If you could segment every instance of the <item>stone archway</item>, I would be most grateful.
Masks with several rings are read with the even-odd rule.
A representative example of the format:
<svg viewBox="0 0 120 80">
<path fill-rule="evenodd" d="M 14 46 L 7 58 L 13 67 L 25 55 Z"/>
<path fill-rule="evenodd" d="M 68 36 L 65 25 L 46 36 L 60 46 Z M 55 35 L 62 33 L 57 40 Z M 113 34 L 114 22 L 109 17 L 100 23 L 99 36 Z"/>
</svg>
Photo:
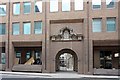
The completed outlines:
<svg viewBox="0 0 120 80">
<path fill-rule="evenodd" d="M 78 58 L 76 54 L 73 50 L 69 49 L 63 49 L 59 51 L 56 56 L 56 61 L 55 59 L 56 63 L 55 61 L 56 65 L 56 68 L 55 66 L 56 71 L 60 71 L 60 65 L 61 67 L 60 63 L 60 59 L 61 55 L 68 54 L 72 56 L 73 62 L 73 70 L 71 70 L 77 72 L 78 70 Z M 63 64 L 63 66 L 64 66 L 64 65 Z M 67 70 L 66 69 L 66 71 L 67 71 Z"/>
</svg>

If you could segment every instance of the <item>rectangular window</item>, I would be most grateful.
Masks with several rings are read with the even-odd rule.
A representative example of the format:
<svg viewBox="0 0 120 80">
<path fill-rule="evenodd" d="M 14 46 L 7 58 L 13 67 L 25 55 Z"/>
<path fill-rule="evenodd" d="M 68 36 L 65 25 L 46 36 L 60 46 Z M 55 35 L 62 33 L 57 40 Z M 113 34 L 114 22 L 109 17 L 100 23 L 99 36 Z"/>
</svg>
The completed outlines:
<svg viewBox="0 0 120 80">
<path fill-rule="evenodd" d="M 102 25 L 101 20 L 100 18 L 97 19 L 93 19 L 92 26 L 92 27 L 93 32 L 101 32 L 101 23 Z"/>
<path fill-rule="evenodd" d="M 35 57 L 34 55 L 35 59 L 41 58 L 40 57 L 40 51 L 35 51 Z"/>
<path fill-rule="evenodd" d="M 112 52 L 110 51 L 100 51 L 100 68 L 107 69 L 112 69 Z"/>
<path fill-rule="evenodd" d="M 26 61 L 30 59 L 31 57 L 31 52 L 27 52 L 26 55 Z"/>
<path fill-rule="evenodd" d="M 1 63 L 4 64 L 5 64 L 6 61 L 4 60 L 6 60 L 5 55 L 5 53 L 1 53 Z"/>
<path fill-rule="evenodd" d="M 83 0 L 75 0 L 75 10 L 83 10 Z"/>
<path fill-rule="evenodd" d="M 42 1 L 36 1 L 35 4 L 35 12 L 39 12 L 42 13 Z"/>
<path fill-rule="evenodd" d="M 24 14 L 29 14 L 31 10 L 31 3 L 29 2 L 24 2 Z"/>
<path fill-rule="evenodd" d="M 50 12 L 57 12 L 58 10 L 58 0 L 50 0 Z"/>
<path fill-rule="evenodd" d="M 106 0 L 106 2 L 107 8 L 111 8 L 115 7 L 115 0 Z"/>
<path fill-rule="evenodd" d="M 0 35 L 4 35 L 6 30 L 5 31 L 6 27 L 5 29 L 6 25 L 5 23 L 0 23 Z"/>
<path fill-rule="evenodd" d="M 20 59 L 19 60 L 18 64 L 21 64 L 21 53 L 22 52 L 18 51 L 16 53 L 16 58 Z"/>
<path fill-rule="evenodd" d="M 0 16 L 5 16 L 6 14 L 6 5 L 4 4 L 5 5 L 1 4 L 0 5 Z"/>
<path fill-rule="evenodd" d="M 19 15 L 20 13 L 20 3 L 14 3 L 13 6 L 13 14 L 15 15 Z"/>
<path fill-rule="evenodd" d="M 16 58 L 21 58 L 21 52 L 16 52 Z"/>
<path fill-rule="evenodd" d="M 19 29 L 20 31 L 20 24 L 18 23 L 14 23 L 12 24 L 13 28 L 13 35 L 19 35 L 20 33 Z"/>
<path fill-rule="evenodd" d="M 23 24 L 24 28 L 24 32 L 22 33 L 27 34 L 31 34 L 31 23 L 27 22 Z"/>
<path fill-rule="evenodd" d="M 107 30 L 108 32 L 112 32 L 116 31 L 116 18 L 107 18 Z"/>
<path fill-rule="evenodd" d="M 41 34 L 42 32 L 42 22 L 38 21 L 35 21 L 34 24 L 34 33 L 37 34 Z"/>
<path fill-rule="evenodd" d="M 70 2 L 71 4 L 70 0 L 62 0 L 62 11 L 70 11 Z"/>
<path fill-rule="evenodd" d="M 95 9 L 100 9 L 101 7 L 101 0 L 92 0 L 92 8 Z"/>
</svg>

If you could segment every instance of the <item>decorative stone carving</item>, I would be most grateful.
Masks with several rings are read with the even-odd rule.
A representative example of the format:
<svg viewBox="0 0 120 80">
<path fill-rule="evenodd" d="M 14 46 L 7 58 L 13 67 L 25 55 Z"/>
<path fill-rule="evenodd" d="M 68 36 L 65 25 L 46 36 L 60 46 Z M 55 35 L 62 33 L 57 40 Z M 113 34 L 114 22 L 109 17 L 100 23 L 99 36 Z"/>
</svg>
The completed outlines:
<svg viewBox="0 0 120 80">
<path fill-rule="evenodd" d="M 50 39 L 53 41 L 71 41 L 69 40 L 76 41 L 81 41 L 83 39 L 83 35 L 81 34 L 77 34 L 73 33 L 73 29 L 71 29 L 67 27 L 60 29 L 60 31 L 58 35 L 54 35 L 50 36 Z"/>
</svg>

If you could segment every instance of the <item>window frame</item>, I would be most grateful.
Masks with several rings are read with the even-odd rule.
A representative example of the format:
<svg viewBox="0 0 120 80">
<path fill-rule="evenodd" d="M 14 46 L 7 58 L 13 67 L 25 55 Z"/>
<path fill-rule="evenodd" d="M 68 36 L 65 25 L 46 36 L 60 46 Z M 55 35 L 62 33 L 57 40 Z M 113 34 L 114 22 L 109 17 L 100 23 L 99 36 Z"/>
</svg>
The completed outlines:
<svg viewBox="0 0 120 80">
<path fill-rule="evenodd" d="M 102 26 L 103 22 L 102 24 L 102 18 L 92 18 L 92 33 L 98 33 L 102 32 Z M 94 19 L 99 19 L 101 22 L 101 30 L 98 32 L 94 32 L 93 27 L 93 23 Z"/>
<path fill-rule="evenodd" d="M 2 52 L 0 55 L 1 55 L 1 64 L 5 64 L 6 62 L 6 56 L 5 58 L 6 55 L 7 54 Z"/>
<path fill-rule="evenodd" d="M 51 2 L 53 1 L 50 0 L 49 5 L 49 11 L 50 13 L 54 13 L 59 12 L 59 0 L 55 1 L 57 2 L 57 8 L 54 12 L 54 10 L 51 11 Z"/>
<path fill-rule="evenodd" d="M 16 2 L 14 3 L 13 4 L 13 15 L 15 15 L 16 16 L 21 14 L 21 7 L 21 3 L 20 2 Z M 14 4 L 19 4 L 20 6 L 19 12 L 20 12 L 19 14 L 14 14 Z"/>
<path fill-rule="evenodd" d="M 116 3 L 115 0 L 114 1 L 114 7 L 107 7 L 108 6 L 106 2 L 106 7 L 108 9 L 114 9 L 116 7 Z M 107 3 L 107 0 L 106 1 Z"/>
<path fill-rule="evenodd" d="M 116 32 L 117 31 L 117 27 L 116 23 L 117 25 L 116 17 L 107 17 L 106 20 L 106 32 Z M 108 31 L 108 27 L 107 24 L 108 26 L 107 21 L 109 19 L 114 19 L 115 23 L 115 31 Z"/>
<path fill-rule="evenodd" d="M 62 0 L 62 6 L 61 5 L 62 9 L 62 12 L 70 12 L 71 10 L 71 0 L 68 1 L 70 1 L 69 4 L 69 8 L 70 9 L 64 10 L 63 5 L 64 7 L 63 3 L 64 5 L 63 1 L 64 1 L 66 0 Z M 68 3 L 68 2 L 67 1 L 67 3 Z"/>
<path fill-rule="evenodd" d="M 12 25 L 12 35 L 16 36 L 14 35 L 20 35 L 20 22 L 13 22 Z M 13 30 L 14 32 L 13 28 L 13 24 L 19 24 L 19 34 L 13 34 Z"/>
<path fill-rule="evenodd" d="M 100 51 L 100 53 L 99 53 L 100 55 L 99 55 L 100 65 L 102 64 L 103 65 L 103 67 L 100 66 L 100 68 L 103 68 L 103 69 L 112 69 L 113 68 L 113 62 L 112 61 L 113 61 L 113 54 L 112 54 L 112 51 L 104 50 L 103 51 Z M 106 62 L 111 62 L 111 68 L 108 68 L 106 67 Z M 110 60 L 105 57 L 109 56 Z M 101 57 L 101 54 L 103 54 L 103 57 Z M 103 64 L 101 63 L 102 60 L 104 63 Z M 107 53 L 109 53 L 108 55 Z M 107 52 L 107 53 L 106 52 Z M 107 54 L 107 55 L 106 55 Z"/>
<path fill-rule="evenodd" d="M 42 34 L 43 33 L 42 26 L 43 22 L 41 21 L 34 21 L 34 34 Z M 36 22 L 40 22 L 41 24 L 41 33 L 35 33 L 35 24 Z"/>
<path fill-rule="evenodd" d="M 23 14 L 30 14 L 31 13 L 31 2 L 27 1 L 29 2 L 23 2 Z M 28 13 L 26 13 L 24 12 L 25 8 L 24 9 L 25 4 L 24 6 L 25 3 L 30 3 L 30 12 Z"/>
<path fill-rule="evenodd" d="M 74 11 L 78 11 L 83 11 L 84 9 L 84 0 L 82 0 L 83 2 L 83 9 L 82 10 L 78 9 L 80 10 L 77 9 L 77 10 L 75 8 L 75 0 L 74 3 Z"/>
<path fill-rule="evenodd" d="M 27 50 L 29 51 L 26 51 L 25 56 L 26 61 L 27 61 L 32 57 L 31 54 L 32 56 L 31 50 Z M 28 57 L 29 55 L 29 59 Z"/>
<path fill-rule="evenodd" d="M 101 10 L 102 6 L 102 0 L 99 1 L 101 1 L 100 6 L 100 8 L 94 8 L 93 5 L 93 0 L 92 1 L 92 10 Z"/>
<path fill-rule="evenodd" d="M 5 5 L 6 11 L 6 13 L 1 15 L 0 13 L 0 18 L 2 16 L 3 17 L 7 15 L 7 4 L 5 3 L 4 3 L 0 4 L 1 5 Z"/>
<path fill-rule="evenodd" d="M 4 28 L 5 30 L 4 34 L 1 32 L 2 34 L 0 34 L 1 37 L 2 35 L 6 35 L 6 23 L 0 23 L 2 25 L 4 24 L 5 25 L 5 28 Z M 3 26 L 2 26 L 3 27 Z M 3 28 L 2 29 L 3 29 Z"/>
<path fill-rule="evenodd" d="M 42 0 L 41 0 L 38 0 L 34 2 L 34 13 L 42 13 L 43 11 L 43 2 Z M 40 2 L 39 1 L 42 3 L 42 8 L 41 9 L 42 11 L 40 12 L 36 12 L 35 8 L 36 4 L 36 2 Z"/>
<path fill-rule="evenodd" d="M 29 35 L 33 32 L 31 32 L 32 26 L 30 21 L 26 22 L 23 22 L 23 34 L 25 35 Z M 29 34 L 25 34 L 24 31 L 24 24 L 26 23 L 30 23 L 30 33 Z"/>
</svg>

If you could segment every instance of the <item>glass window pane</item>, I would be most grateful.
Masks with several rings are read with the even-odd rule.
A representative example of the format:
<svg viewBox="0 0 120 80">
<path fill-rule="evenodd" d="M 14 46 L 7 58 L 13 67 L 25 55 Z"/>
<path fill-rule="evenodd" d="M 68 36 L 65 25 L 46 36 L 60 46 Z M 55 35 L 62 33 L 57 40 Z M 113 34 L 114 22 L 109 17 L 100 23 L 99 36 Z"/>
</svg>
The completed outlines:
<svg viewBox="0 0 120 80">
<path fill-rule="evenodd" d="M 42 65 L 41 57 L 39 56 L 41 56 L 41 52 L 39 51 L 35 51 L 35 55 L 34 56 L 35 62 L 32 64 L 41 65 Z"/>
<path fill-rule="evenodd" d="M 101 32 L 101 19 L 93 19 L 92 26 L 93 33 L 94 32 Z"/>
<path fill-rule="evenodd" d="M 16 58 L 21 58 L 21 53 L 20 52 L 16 52 Z"/>
<path fill-rule="evenodd" d="M 75 0 L 75 10 L 83 10 L 83 0 Z"/>
<path fill-rule="evenodd" d="M 31 32 L 31 23 L 24 23 L 24 34 L 30 34 Z"/>
<path fill-rule="evenodd" d="M 6 14 L 6 5 L 0 5 L 0 16 L 5 16 Z"/>
<path fill-rule="evenodd" d="M 40 51 L 35 51 L 35 56 L 36 60 L 38 58 L 40 58 Z"/>
<path fill-rule="evenodd" d="M 31 7 L 31 3 L 29 2 L 25 2 L 24 5 L 24 14 L 26 14 L 30 13 Z"/>
<path fill-rule="evenodd" d="M 35 12 L 40 12 L 41 14 L 42 10 L 42 1 L 36 1 L 35 4 Z"/>
<path fill-rule="evenodd" d="M 31 55 L 30 51 L 29 53 L 28 51 L 26 54 L 26 60 L 30 59 Z"/>
<path fill-rule="evenodd" d="M 34 22 L 34 30 L 35 34 L 41 34 L 42 32 L 42 22 L 38 21 Z"/>
<path fill-rule="evenodd" d="M 1 23 L 0 26 L 0 35 L 4 35 L 6 30 L 5 31 L 6 24 L 5 23 Z"/>
<path fill-rule="evenodd" d="M 92 0 L 92 8 L 95 9 L 99 9 L 101 6 L 101 0 Z"/>
<path fill-rule="evenodd" d="M 106 0 L 107 9 L 108 8 L 113 8 L 115 5 L 115 0 Z"/>
<path fill-rule="evenodd" d="M 58 0 L 50 0 L 50 12 L 57 12 L 58 10 Z"/>
<path fill-rule="evenodd" d="M 113 32 L 111 31 L 116 31 L 116 18 L 107 18 L 107 31 Z"/>
<path fill-rule="evenodd" d="M 19 15 L 20 13 L 20 3 L 16 3 L 14 4 L 13 5 L 13 14 L 15 15 Z"/>
<path fill-rule="evenodd" d="M 1 53 L 1 63 L 4 64 L 5 64 L 6 60 L 5 62 L 5 53 Z"/>
<path fill-rule="evenodd" d="M 70 11 L 70 0 L 62 0 L 62 11 Z"/>
<path fill-rule="evenodd" d="M 13 23 L 13 35 L 19 35 L 20 31 L 19 32 L 20 28 L 19 30 L 20 26 L 19 28 L 20 24 L 18 23 Z"/>
</svg>

